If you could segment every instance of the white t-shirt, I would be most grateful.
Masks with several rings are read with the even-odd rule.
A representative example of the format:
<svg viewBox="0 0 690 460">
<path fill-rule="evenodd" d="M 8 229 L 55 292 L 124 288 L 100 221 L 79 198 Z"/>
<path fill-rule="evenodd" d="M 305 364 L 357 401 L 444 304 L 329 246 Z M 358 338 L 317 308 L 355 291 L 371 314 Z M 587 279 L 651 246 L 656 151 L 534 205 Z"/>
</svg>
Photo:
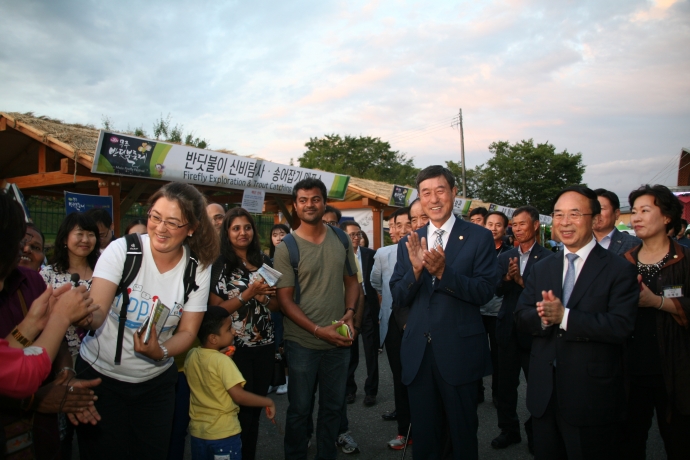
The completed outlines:
<svg viewBox="0 0 690 460">
<path fill-rule="evenodd" d="M 183 277 L 188 258 L 189 249 L 185 246 L 185 254 L 173 269 L 161 274 L 153 259 L 148 235 L 141 235 L 143 258 L 141 268 L 130 287 L 128 312 L 123 341 L 121 362 L 119 366 L 114 365 L 120 310 L 122 299 L 121 295 L 115 297 L 108 315 L 102 326 L 96 331 L 94 336 L 87 335 L 83 341 L 80 352 L 82 358 L 100 373 L 121 381 L 135 383 L 149 380 L 163 373 L 173 362 L 172 358 L 162 362 L 154 361 L 143 355 L 134 352 L 133 335 L 145 320 L 156 298 L 172 310 L 158 339 L 161 344 L 171 337 L 178 324 L 183 311 L 196 312 L 206 312 L 210 285 L 211 265 L 203 268 L 198 267 L 196 273 L 196 284 L 200 287 L 191 293 L 187 303 L 183 305 L 184 297 Z M 119 238 L 111 243 L 100 256 L 92 278 L 103 278 L 116 284 L 120 282 L 126 257 L 126 244 L 124 238 Z"/>
</svg>

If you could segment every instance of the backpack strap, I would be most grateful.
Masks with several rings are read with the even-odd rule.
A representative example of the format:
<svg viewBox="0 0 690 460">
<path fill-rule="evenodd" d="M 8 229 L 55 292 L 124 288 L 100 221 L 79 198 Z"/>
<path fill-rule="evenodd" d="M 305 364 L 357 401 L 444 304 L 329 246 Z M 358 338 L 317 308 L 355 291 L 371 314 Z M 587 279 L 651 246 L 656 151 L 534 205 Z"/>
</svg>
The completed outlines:
<svg viewBox="0 0 690 460">
<path fill-rule="evenodd" d="M 121 361 L 123 339 L 129 302 L 130 302 L 128 289 L 129 285 L 133 282 L 137 275 L 141 266 L 143 258 L 142 244 L 139 235 L 137 233 L 125 235 L 125 239 L 127 252 L 122 275 L 120 282 L 116 291 L 116 296 L 122 293 L 122 304 L 119 319 L 114 365 L 120 365 Z"/>
<path fill-rule="evenodd" d="M 184 303 L 186 304 L 189 298 L 190 294 L 198 289 L 200 287 L 195 283 L 196 272 L 198 265 L 198 259 L 196 255 L 191 249 L 187 248 L 189 252 L 189 258 L 186 265 L 184 275 L 183 281 L 184 289 Z"/>
<path fill-rule="evenodd" d="M 346 233 L 342 229 L 333 226 L 329 226 L 335 233 L 339 238 L 345 249 L 346 256 L 345 261 L 346 269 L 349 276 L 355 275 L 356 271 L 350 266 L 349 258 L 347 256 L 348 250 L 351 246 L 351 243 Z"/>
<path fill-rule="evenodd" d="M 295 303 L 299 305 L 300 301 L 300 290 L 298 274 L 298 266 L 300 258 L 299 251 L 296 241 L 293 235 L 290 233 L 283 238 L 282 242 L 285 243 L 288 250 L 289 255 L 290 263 L 293 269 L 295 279 L 294 286 L 294 292 L 293 299 Z"/>
</svg>

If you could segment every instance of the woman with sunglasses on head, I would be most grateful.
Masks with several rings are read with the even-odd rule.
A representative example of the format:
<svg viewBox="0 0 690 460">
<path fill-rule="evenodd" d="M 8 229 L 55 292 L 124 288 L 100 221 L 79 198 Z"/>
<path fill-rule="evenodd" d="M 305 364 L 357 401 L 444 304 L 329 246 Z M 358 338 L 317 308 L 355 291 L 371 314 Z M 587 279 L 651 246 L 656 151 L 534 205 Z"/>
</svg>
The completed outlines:
<svg viewBox="0 0 690 460">
<path fill-rule="evenodd" d="M 218 252 L 216 234 L 206 212 L 206 200 L 196 188 L 189 184 L 170 182 L 151 196 L 147 226 L 148 234 L 140 235 L 141 249 L 141 264 L 133 281 L 126 287 L 129 299 L 120 348 L 117 343 L 123 295 L 115 295 L 122 278 L 128 250 L 125 238 L 116 239 L 103 253 L 94 271 L 91 294 L 99 309 L 94 313 L 90 328 L 94 333 L 85 337 L 76 366 L 79 375 L 102 378 L 104 383 L 95 390 L 98 397 L 96 406 L 102 418 L 98 426 L 77 428 L 81 459 L 127 458 L 166 459 L 175 405 L 175 386 L 178 379 L 178 370 L 172 358 L 187 351 L 195 339 L 207 305 L 211 266 Z M 171 310 L 168 317 L 152 329 L 147 343 L 138 330 L 145 322 L 157 300 Z M 191 286 L 195 287 L 185 300 L 185 273 L 188 267 L 194 267 L 194 261 L 198 262 Z M 115 362 L 119 347 L 121 355 L 120 363 Z"/>
<path fill-rule="evenodd" d="M 686 459 L 690 453 L 690 346 L 689 320 L 690 316 L 690 250 L 667 236 L 669 230 L 679 228 L 683 208 L 677 197 L 667 188 L 661 185 L 644 185 L 630 194 L 629 201 L 632 208 L 631 224 L 642 244 L 626 253 L 625 257 L 637 266 L 640 291 L 637 317 L 634 331 L 627 343 L 627 367 L 629 382 L 629 395 L 621 458 L 634 460 L 646 458 L 646 443 L 655 409 L 658 427 L 669 459 Z"/>
<path fill-rule="evenodd" d="M 275 289 L 270 286 L 256 272 L 263 264 L 272 265 L 270 259 L 262 253 L 257 229 L 253 218 L 245 209 L 237 207 L 227 212 L 220 230 L 220 256 L 213 266 L 209 304 L 221 306 L 231 313 L 235 332 L 235 345 L 236 349 L 233 359 L 246 381 L 244 390 L 266 397 L 274 369 L 274 328 L 270 312 L 279 310 Z M 261 408 L 241 407 L 239 419 L 242 430 L 242 459 L 253 460 L 255 456 Z"/>
</svg>

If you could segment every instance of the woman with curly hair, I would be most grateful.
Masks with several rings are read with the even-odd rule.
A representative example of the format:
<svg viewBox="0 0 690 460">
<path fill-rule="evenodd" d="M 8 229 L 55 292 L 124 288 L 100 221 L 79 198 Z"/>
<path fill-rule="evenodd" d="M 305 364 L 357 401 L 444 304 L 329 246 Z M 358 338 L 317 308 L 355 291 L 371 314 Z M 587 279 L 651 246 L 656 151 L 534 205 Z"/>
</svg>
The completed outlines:
<svg viewBox="0 0 690 460">
<path fill-rule="evenodd" d="M 211 291 L 209 304 L 221 306 L 231 313 L 235 332 L 235 362 L 246 381 L 245 390 L 263 396 L 267 394 L 274 368 L 274 328 L 270 312 L 279 310 L 274 288 L 270 287 L 256 271 L 264 264 L 271 266 L 271 260 L 262 252 L 256 225 L 252 217 L 245 209 L 237 207 L 228 211 L 221 226 L 220 237 L 221 255 L 214 264 L 211 280 Z M 261 408 L 241 407 L 239 419 L 242 430 L 242 459 L 253 460 L 255 456 Z"/>
</svg>

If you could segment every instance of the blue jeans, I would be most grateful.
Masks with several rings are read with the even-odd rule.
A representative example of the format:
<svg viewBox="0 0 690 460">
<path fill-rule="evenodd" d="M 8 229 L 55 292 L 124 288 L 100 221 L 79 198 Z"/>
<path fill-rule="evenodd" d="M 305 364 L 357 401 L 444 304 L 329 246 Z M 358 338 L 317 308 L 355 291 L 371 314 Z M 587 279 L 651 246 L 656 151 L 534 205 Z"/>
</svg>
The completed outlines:
<svg viewBox="0 0 690 460">
<path fill-rule="evenodd" d="M 286 415 L 284 445 L 286 460 L 306 459 L 308 447 L 308 421 L 312 416 L 312 400 L 318 380 L 319 394 L 319 406 L 316 435 L 318 459 L 334 459 L 338 456 L 335 442 L 339 433 L 350 352 L 349 348 L 334 348 L 326 350 L 309 349 L 289 340 L 285 340 L 290 383 L 288 387 L 288 396 L 289 404 Z"/>
<path fill-rule="evenodd" d="M 240 434 L 217 440 L 205 440 L 191 436 L 191 440 L 190 444 L 191 448 L 192 460 L 242 460 L 242 444 Z"/>
</svg>

